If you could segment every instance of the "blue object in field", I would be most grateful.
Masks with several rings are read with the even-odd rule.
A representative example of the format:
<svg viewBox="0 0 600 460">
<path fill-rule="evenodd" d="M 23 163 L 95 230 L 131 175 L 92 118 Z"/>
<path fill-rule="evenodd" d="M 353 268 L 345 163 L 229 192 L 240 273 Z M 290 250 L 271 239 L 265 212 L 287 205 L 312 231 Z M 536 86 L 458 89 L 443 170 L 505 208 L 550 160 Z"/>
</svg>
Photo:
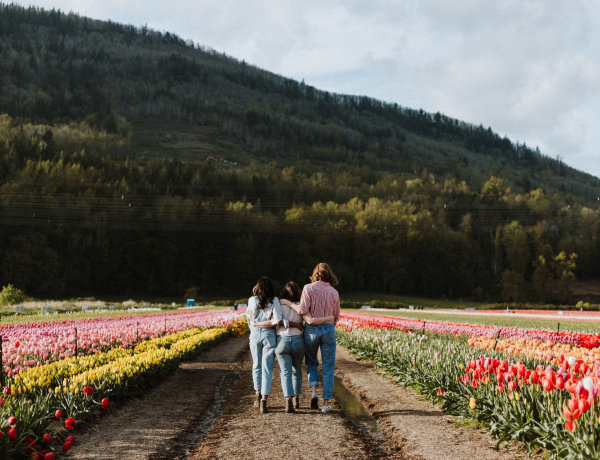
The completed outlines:
<svg viewBox="0 0 600 460">
<path fill-rule="evenodd" d="M 187 299 L 187 306 L 190 307 L 195 306 L 195 299 Z"/>
</svg>

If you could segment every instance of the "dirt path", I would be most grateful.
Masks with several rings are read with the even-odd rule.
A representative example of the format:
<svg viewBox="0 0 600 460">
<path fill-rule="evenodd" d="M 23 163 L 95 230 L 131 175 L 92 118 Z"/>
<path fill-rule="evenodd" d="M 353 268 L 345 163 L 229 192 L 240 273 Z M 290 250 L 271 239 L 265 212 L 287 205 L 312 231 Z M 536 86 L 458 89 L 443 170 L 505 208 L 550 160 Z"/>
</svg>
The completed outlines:
<svg viewBox="0 0 600 460">
<path fill-rule="evenodd" d="M 508 452 L 502 447 L 499 452 L 495 450 L 496 442 L 486 430 L 467 426 L 456 426 L 457 418 L 443 413 L 439 407 L 421 399 L 412 391 L 395 384 L 393 379 L 378 372 L 372 367 L 372 363 L 357 361 L 343 348 L 337 347 L 336 375 L 343 379 L 344 385 L 357 395 L 376 420 L 387 441 L 402 451 L 407 458 L 431 460 L 464 459 L 509 460 L 526 458 L 525 452 L 512 447 Z"/>
<path fill-rule="evenodd" d="M 310 390 L 304 383 L 300 409 L 294 414 L 287 414 L 284 410 L 284 400 L 279 377 L 279 367 L 276 361 L 273 384 L 269 400 L 271 413 L 261 415 L 253 405 L 253 387 L 251 373 L 251 359 L 248 353 L 240 380 L 221 418 L 191 456 L 189 460 L 214 459 L 342 459 L 399 458 L 395 449 L 381 451 L 375 441 L 358 430 L 346 417 L 337 404 L 333 404 L 331 414 L 322 414 L 320 410 L 309 410 Z"/>
<path fill-rule="evenodd" d="M 232 338 L 201 354 L 194 360 L 183 363 L 180 368 L 164 382 L 143 397 L 127 401 L 107 416 L 91 422 L 84 435 L 78 437 L 72 448 L 63 458 L 87 460 L 147 459 L 156 454 L 166 454 L 166 458 L 173 458 L 180 447 L 181 435 L 202 416 L 213 399 L 216 387 L 225 374 L 238 370 L 240 355 L 248 349 L 248 336 L 240 338 Z"/>
</svg>

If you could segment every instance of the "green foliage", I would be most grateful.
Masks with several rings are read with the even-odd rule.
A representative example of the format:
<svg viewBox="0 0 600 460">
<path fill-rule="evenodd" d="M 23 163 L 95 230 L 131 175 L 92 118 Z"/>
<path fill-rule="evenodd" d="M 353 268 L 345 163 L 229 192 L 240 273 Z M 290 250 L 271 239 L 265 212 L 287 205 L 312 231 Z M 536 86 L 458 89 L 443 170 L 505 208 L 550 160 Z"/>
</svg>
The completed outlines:
<svg viewBox="0 0 600 460">
<path fill-rule="evenodd" d="M 556 265 L 556 271 L 559 282 L 558 293 L 558 298 L 564 302 L 570 302 L 572 295 L 571 284 L 576 280 L 575 273 L 576 265 L 575 261 L 577 258 L 577 254 L 573 253 L 568 257 L 565 252 L 562 252 L 554 258 Z"/>
<path fill-rule="evenodd" d="M 10 306 L 15 305 L 27 299 L 23 291 L 16 288 L 13 285 L 9 284 L 4 287 L 0 293 L 0 307 Z"/>
<path fill-rule="evenodd" d="M 352 301 L 340 300 L 340 304 L 341 308 L 348 309 L 360 309 L 364 304 L 373 308 L 394 309 L 407 308 L 410 306 L 404 302 L 390 301 L 385 301 L 375 300 L 360 302 Z"/>
<path fill-rule="evenodd" d="M 468 298 L 475 289 L 481 298 L 498 298 L 503 273 L 511 269 L 510 299 L 520 299 L 525 285 L 532 280 L 541 298 L 551 298 L 555 265 L 536 274 L 540 255 L 549 263 L 560 252 L 580 254 L 577 270 L 565 267 L 558 278 L 561 298 L 568 298 L 574 274 L 582 278 L 600 277 L 600 215 L 594 201 L 600 181 L 526 146 L 502 138 L 490 129 L 364 97 L 328 93 L 248 65 L 166 33 L 36 9 L 0 4 L 0 107 L 10 115 L 0 115 L 0 282 L 15 284 L 35 295 L 69 295 L 143 293 L 179 296 L 196 285 L 198 297 L 248 291 L 260 275 L 269 275 L 279 286 L 291 278 L 304 283 L 315 264 L 326 259 L 340 278 L 339 290 Z"/>
</svg>

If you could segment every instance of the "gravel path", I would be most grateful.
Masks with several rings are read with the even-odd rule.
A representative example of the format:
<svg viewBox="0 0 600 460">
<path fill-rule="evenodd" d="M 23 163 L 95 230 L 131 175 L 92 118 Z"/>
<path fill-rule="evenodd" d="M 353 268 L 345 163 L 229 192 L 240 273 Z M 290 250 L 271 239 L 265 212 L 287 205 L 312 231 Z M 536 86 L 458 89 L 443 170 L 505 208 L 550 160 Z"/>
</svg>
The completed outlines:
<svg viewBox="0 0 600 460">
<path fill-rule="evenodd" d="M 107 416 L 91 422 L 83 435 L 77 436 L 72 448 L 63 458 L 86 460 L 147 459 L 158 454 L 166 454 L 166 458 L 174 458 L 179 445 L 178 441 L 181 434 L 203 414 L 213 398 L 216 386 L 226 373 L 238 370 L 240 355 L 248 349 L 248 336 L 240 338 L 232 338 L 201 354 L 196 359 L 181 364 L 180 369 L 170 376 L 164 382 L 141 398 L 137 398 L 127 401 Z"/>
<path fill-rule="evenodd" d="M 373 363 L 355 360 L 345 349 L 337 347 L 336 375 L 343 379 L 344 385 L 357 395 L 376 420 L 387 441 L 402 451 L 407 458 L 430 460 L 464 459 L 513 460 L 526 458 L 524 448 L 511 446 L 509 452 L 502 446 L 499 452 L 495 450 L 496 442 L 486 430 L 467 426 L 456 426 L 458 418 L 445 414 L 439 407 L 421 399 L 413 391 L 394 384 L 394 379 L 378 372 L 372 367 Z"/>
</svg>

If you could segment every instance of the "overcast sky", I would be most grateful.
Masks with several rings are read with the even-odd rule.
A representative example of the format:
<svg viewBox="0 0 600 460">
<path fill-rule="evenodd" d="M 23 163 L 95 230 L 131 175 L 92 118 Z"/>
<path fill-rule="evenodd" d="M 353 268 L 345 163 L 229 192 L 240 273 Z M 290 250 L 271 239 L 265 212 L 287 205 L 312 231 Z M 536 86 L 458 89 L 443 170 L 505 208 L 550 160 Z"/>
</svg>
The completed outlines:
<svg viewBox="0 0 600 460">
<path fill-rule="evenodd" d="M 560 0 L 279 0 L 103 0 L 39 0 L 34 4 L 49 9 L 53 7 L 99 19 L 104 19 L 171 32 L 263 68 L 307 83 L 321 89 L 342 93 L 366 95 L 413 108 L 442 113 L 471 123 L 491 126 L 494 131 L 534 147 L 551 156 L 561 155 L 566 163 L 584 171 L 600 176 L 600 7 L 598 1 Z"/>
</svg>

